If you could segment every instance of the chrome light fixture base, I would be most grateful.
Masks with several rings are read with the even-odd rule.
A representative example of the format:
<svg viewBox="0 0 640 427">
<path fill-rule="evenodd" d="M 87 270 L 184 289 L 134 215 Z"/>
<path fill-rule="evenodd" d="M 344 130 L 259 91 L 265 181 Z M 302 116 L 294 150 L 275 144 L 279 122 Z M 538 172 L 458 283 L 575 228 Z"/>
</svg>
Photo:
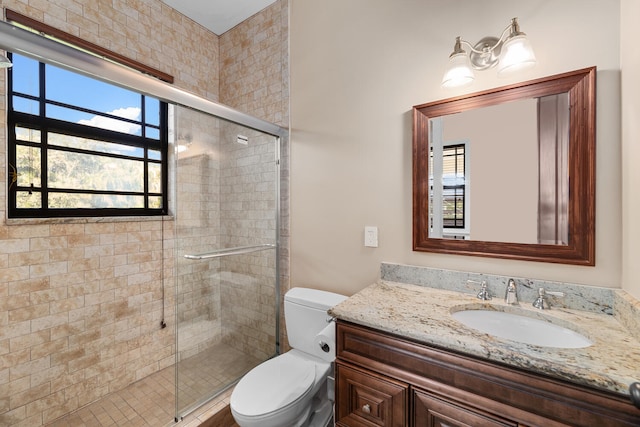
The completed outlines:
<svg viewBox="0 0 640 427">
<path fill-rule="evenodd" d="M 473 49 L 469 55 L 471 64 L 475 70 L 486 70 L 495 67 L 498 63 L 502 45 L 497 37 L 488 36 L 481 39 L 473 48 Z"/>
</svg>

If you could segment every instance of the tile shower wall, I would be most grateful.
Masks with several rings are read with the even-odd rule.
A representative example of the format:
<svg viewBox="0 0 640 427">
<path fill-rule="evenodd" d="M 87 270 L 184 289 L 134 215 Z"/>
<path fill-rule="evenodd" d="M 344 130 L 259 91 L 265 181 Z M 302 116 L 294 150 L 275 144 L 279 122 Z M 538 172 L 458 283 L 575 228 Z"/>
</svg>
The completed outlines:
<svg viewBox="0 0 640 427">
<path fill-rule="evenodd" d="M 190 143 L 190 148 L 178 155 L 177 166 L 179 172 L 176 181 L 177 192 L 176 215 L 175 225 L 176 229 L 177 268 L 176 275 L 177 280 L 178 360 L 192 356 L 218 342 L 221 334 L 220 313 L 220 290 L 218 272 L 220 262 L 216 259 L 200 261 L 187 260 L 182 255 L 208 252 L 219 247 L 220 237 L 220 185 L 219 132 L 218 119 L 186 108 L 177 107 L 176 112 L 178 133 L 178 143 Z"/>
<path fill-rule="evenodd" d="M 224 124 L 221 133 L 221 192 L 220 197 L 221 247 L 248 246 L 275 242 L 276 226 L 275 148 L 274 137 L 247 130 L 233 124 Z M 275 350 L 275 250 L 267 250 L 239 256 L 222 258 L 221 297 L 224 302 L 222 308 L 225 331 L 225 342 L 230 346 L 263 360 L 273 355 Z M 246 145 L 236 142 L 239 134 L 248 138 Z"/>
<path fill-rule="evenodd" d="M 6 221 L 6 154 L 5 73 L 0 73 L 0 425 L 38 426 L 174 362 L 173 282 L 174 224 L 172 220 L 111 221 L 102 223 L 83 221 L 65 223 L 28 221 L 21 223 Z M 220 100 L 219 92 L 242 75 L 226 74 L 224 84 L 220 80 L 219 38 L 157 0 L 0 0 L 0 7 L 8 8 L 174 75 L 176 86 L 214 101 Z M 276 2 L 277 18 L 269 22 L 274 28 L 252 38 L 241 49 L 242 61 L 252 61 L 256 69 L 263 69 L 261 62 L 274 59 L 263 57 L 259 50 L 265 46 L 257 39 L 270 38 L 280 45 L 277 59 L 282 67 L 279 74 L 256 73 L 251 76 L 254 93 L 225 96 L 224 103 L 264 119 L 284 124 L 288 122 L 286 69 L 287 1 Z M 167 329 L 158 328 L 162 311 L 162 276 L 165 283 Z M 285 208 L 287 195 L 287 161 L 283 165 Z M 228 50 L 225 57 L 228 64 L 233 64 L 235 52 Z M 242 24 L 232 30 L 234 35 L 247 30 Z M 273 14 L 273 5 L 262 13 Z M 253 19 L 262 20 L 259 13 Z"/>
<path fill-rule="evenodd" d="M 177 256 L 176 260 L 178 339 L 178 361 L 191 356 L 219 341 L 220 331 L 220 294 L 215 277 L 219 264 L 218 260 L 200 261 L 195 262 L 184 258 L 184 254 L 196 254 L 210 251 L 218 246 L 220 230 L 219 221 L 219 160 L 217 156 L 219 149 L 219 120 L 205 114 L 177 106 L 175 110 L 177 129 L 177 143 L 189 145 L 188 149 L 178 155 L 177 166 L 179 173 L 176 179 L 176 219 L 175 226 L 177 238 L 175 242 Z"/>
<path fill-rule="evenodd" d="M 287 0 L 280 0 L 222 35 L 220 39 L 220 59 L 221 63 L 220 78 L 220 101 L 240 110 L 288 128 L 289 124 L 289 79 L 288 32 L 289 4 Z M 287 138 L 282 140 L 280 147 L 280 187 L 280 282 L 282 296 L 291 287 L 289 276 L 289 146 Z M 280 340 L 286 349 L 286 333 L 283 318 L 281 318 L 282 333 Z M 266 294 L 262 298 L 270 299 L 270 295 Z M 240 298 L 231 300 L 240 303 Z"/>
</svg>

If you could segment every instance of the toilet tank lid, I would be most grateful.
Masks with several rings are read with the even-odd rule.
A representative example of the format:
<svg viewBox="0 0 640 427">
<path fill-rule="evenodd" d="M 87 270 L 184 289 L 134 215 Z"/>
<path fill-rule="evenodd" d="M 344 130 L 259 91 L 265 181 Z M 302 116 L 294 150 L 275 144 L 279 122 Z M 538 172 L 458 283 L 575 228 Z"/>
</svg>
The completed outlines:
<svg viewBox="0 0 640 427">
<path fill-rule="evenodd" d="M 346 296 L 330 292 L 314 289 L 297 287 L 289 290 L 285 295 L 285 301 L 293 302 L 302 305 L 319 309 L 326 310 L 334 306 L 347 299 Z"/>
</svg>

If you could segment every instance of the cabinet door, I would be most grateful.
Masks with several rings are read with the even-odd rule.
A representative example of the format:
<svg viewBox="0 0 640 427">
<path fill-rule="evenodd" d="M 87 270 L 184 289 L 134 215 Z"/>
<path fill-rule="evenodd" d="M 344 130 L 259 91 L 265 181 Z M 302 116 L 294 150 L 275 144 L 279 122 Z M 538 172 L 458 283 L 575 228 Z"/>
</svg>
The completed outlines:
<svg viewBox="0 0 640 427">
<path fill-rule="evenodd" d="M 408 425 L 407 403 L 408 399 L 408 385 L 367 371 L 353 369 L 337 362 L 336 367 L 337 384 L 336 389 L 336 422 L 338 426 L 351 427 L 403 427 Z"/>
<path fill-rule="evenodd" d="M 413 390 L 413 427 L 494 427 L 517 426 L 517 423 L 500 419 L 489 414 L 480 413 L 475 410 L 458 403 L 451 402 L 419 390 Z"/>
</svg>

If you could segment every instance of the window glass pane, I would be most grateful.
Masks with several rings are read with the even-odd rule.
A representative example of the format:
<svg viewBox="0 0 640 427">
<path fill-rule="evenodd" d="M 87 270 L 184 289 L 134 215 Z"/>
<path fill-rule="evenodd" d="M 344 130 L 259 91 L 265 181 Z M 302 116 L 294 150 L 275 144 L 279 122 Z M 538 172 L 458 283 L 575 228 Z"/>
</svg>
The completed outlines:
<svg viewBox="0 0 640 427">
<path fill-rule="evenodd" d="M 160 100 L 147 96 L 145 98 L 145 120 L 146 124 L 155 125 L 159 125 L 160 121 Z"/>
<path fill-rule="evenodd" d="M 141 134 L 141 126 L 137 124 L 124 121 L 108 117 L 100 116 L 71 109 L 47 104 L 46 109 L 46 116 L 52 118 L 94 127 L 140 136 Z M 127 109 L 117 112 L 116 116 L 131 119 L 139 119 L 140 111 L 133 109 Z"/>
<path fill-rule="evenodd" d="M 16 202 L 17 208 L 22 209 L 37 209 L 41 208 L 41 193 L 34 191 L 30 194 L 29 192 L 25 191 L 18 191 L 16 194 Z"/>
<path fill-rule="evenodd" d="M 12 69 L 13 91 L 34 96 L 39 96 L 39 62 L 35 60 L 15 54 L 12 54 L 12 60 L 13 64 Z"/>
<path fill-rule="evenodd" d="M 143 162 L 77 153 L 66 152 L 52 149 L 48 151 L 48 183 L 50 188 L 63 188 L 89 190 L 126 191 L 142 192 L 144 188 Z"/>
<path fill-rule="evenodd" d="M 21 97 L 17 96 L 13 96 L 13 110 L 19 112 L 35 115 L 39 115 L 39 102 Z"/>
<path fill-rule="evenodd" d="M 23 141 L 27 141 L 37 143 L 41 143 L 41 132 L 36 129 L 27 128 L 16 126 L 15 131 L 16 129 L 16 136 L 18 140 Z"/>
<path fill-rule="evenodd" d="M 19 145 L 16 148 L 16 167 L 18 174 L 17 186 L 31 186 L 40 187 L 41 183 L 40 179 L 41 175 L 40 170 L 40 164 L 41 152 L 39 148 L 30 147 Z"/>
<path fill-rule="evenodd" d="M 148 150 L 148 158 L 152 160 L 161 160 L 161 155 L 160 151 L 154 150 Z"/>
<path fill-rule="evenodd" d="M 156 140 L 160 139 L 160 134 L 159 129 L 147 126 L 145 130 L 145 136 L 148 138 L 152 139 L 156 139 Z"/>
<path fill-rule="evenodd" d="M 73 136 L 55 133 L 49 133 L 49 137 L 48 141 L 49 145 L 53 145 L 92 151 L 103 153 L 116 154 L 134 157 L 143 158 L 144 154 L 144 148 L 119 144 Z"/>
<path fill-rule="evenodd" d="M 141 108 L 141 95 L 135 92 L 85 76 L 47 64 L 45 68 L 46 88 L 46 100 L 52 100 L 104 113 L 108 113 L 123 117 L 121 114 L 116 114 L 118 110 L 133 108 L 140 112 Z"/>
<path fill-rule="evenodd" d="M 144 196 L 122 195 L 79 194 L 73 193 L 49 193 L 48 202 L 50 208 L 56 209 L 65 208 L 69 209 L 78 208 L 92 209 L 107 208 L 144 208 Z"/>
<path fill-rule="evenodd" d="M 156 196 L 150 196 L 149 199 L 149 208 L 156 209 L 162 208 L 162 197 Z"/>
<path fill-rule="evenodd" d="M 148 163 L 148 178 L 149 182 L 148 184 L 150 193 L 161 193 L 162 188 L 161 181 L 161 164 Z"/>
</svg>

